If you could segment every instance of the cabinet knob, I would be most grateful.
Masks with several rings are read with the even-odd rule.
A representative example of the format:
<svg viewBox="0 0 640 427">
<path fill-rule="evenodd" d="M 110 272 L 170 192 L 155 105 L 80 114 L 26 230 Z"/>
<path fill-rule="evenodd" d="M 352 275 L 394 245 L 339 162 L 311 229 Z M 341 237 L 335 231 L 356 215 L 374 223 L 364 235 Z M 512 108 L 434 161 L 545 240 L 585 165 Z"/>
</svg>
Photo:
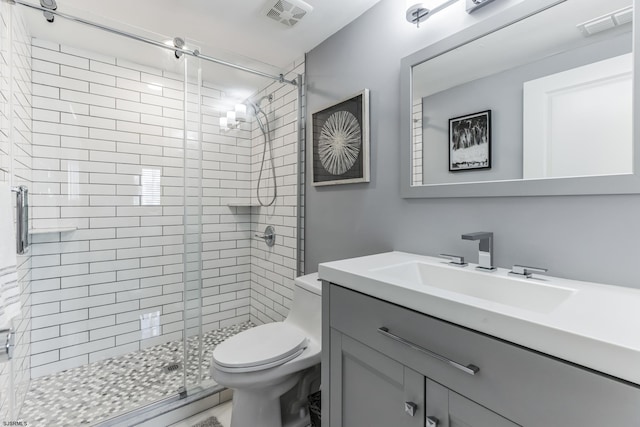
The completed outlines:
<svg viewBox="0 0 640 427">
<path fill-rule="evenodd" d="M 427 418 L 426 416 L 426 426 L 429 427 L 438 427 L 439 423 L 439 422 L 438 418 L 432 416 L 428 416 Z"/>
<path fill-rule="evenodd" d="M 405 402 L 404 408 L 405 412 L 406 413 L 413 417 L 415 415 L 417 408 L 417 404 L 416 404 L 413 402 Z"/>
</svg>

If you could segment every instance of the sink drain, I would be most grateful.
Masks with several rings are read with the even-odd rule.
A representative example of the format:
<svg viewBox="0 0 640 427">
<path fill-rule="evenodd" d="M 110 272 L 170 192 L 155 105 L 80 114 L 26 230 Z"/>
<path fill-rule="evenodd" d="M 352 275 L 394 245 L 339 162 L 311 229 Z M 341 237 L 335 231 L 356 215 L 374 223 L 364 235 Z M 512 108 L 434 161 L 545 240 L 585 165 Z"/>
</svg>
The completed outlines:
<svg viewBox="0 0 640 427">
<path fill-rule="evenodd" d="M 168 365 L 167 365 L 162 368 L 162 371 L 165 373 L 170 373 L 175 372 L 181 369 L 182 365 L 181 363 L 172 363 Z"/>
</svg>

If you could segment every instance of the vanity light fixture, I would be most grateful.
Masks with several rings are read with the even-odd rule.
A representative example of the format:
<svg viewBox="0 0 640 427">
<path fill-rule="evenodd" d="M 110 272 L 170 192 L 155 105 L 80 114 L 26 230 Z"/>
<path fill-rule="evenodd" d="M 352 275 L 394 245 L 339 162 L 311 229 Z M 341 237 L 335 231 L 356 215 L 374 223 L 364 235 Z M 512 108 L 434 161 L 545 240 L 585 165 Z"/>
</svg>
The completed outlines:
<svg viewBox="0 0 640 427">
<path fill-rule="evenodd" d="M 247 115 L 247 108 L 246 104 L 236 104 L 233 110 L 226 111 L 226 115 L 219 117 L 219 126 L 221 131 L 227 131 L 235 129 L 238 129 L 241 123 L 246 121 Z"/>
<path fill-rule="evenodd" d="M 234 129 L 238 129 L 240 124 L 236 119 L 236 115 L 235 111 L 228 111 L 225 116 L 221 116 L 219 119 L 219 126 L 221 131 L 226 132 Z"/>
<path fill-rule="evenodd" d="M 432 0 L 421 3 L 414 4 L 407 9 L 406 16 L 407 21 L 414 24 L 419 28 L 420 23 L 432 16 L 432 15 L 458 1 L 459 0 Z"/>
<path fill-rule="evenodd" d="M 494 0 L 466 0 L 466 9 L 467 13 L 471 13 L 480 8 L 493 1 Z"/>
<path fill-rule="evenodd" d="M 246 121 L 247 109 L 247 105 L 243 103 L 241 104 L 236 104 L 235 107 L 235 111 L 236 119 L 237 121 L 242 122 Z"/>
<path fill-rule="evenodd" d="M 226 116 L 223 116 L 219 118 L 219 124 L 220 130 L 224 132 L 229 130 L 228 121 L 228 120 Z"/>
</svg>

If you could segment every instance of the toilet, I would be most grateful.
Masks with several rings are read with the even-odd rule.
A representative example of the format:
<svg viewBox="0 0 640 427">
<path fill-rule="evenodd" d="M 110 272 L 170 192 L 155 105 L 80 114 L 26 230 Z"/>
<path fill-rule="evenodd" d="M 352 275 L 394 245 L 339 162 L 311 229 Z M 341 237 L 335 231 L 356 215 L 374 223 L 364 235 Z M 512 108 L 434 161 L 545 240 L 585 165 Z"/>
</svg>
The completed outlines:
<svg viewBox="0 0 640 427">
<path fill-rule="evenodd" d="M 289 314 L 284 321 L 261 325 L 242 332 L 224 341 L 214 349 L 211 370 L 212 377 L 218 384 L 233 390 L 231 427 L 301 427 L 309 424 L 309 418 L 304 408 L 312 385 L 319 383 L 319 367 L 321 355 L 321 284 L 316 273 L 296 278 L 292 306 Z"/>
</svg>

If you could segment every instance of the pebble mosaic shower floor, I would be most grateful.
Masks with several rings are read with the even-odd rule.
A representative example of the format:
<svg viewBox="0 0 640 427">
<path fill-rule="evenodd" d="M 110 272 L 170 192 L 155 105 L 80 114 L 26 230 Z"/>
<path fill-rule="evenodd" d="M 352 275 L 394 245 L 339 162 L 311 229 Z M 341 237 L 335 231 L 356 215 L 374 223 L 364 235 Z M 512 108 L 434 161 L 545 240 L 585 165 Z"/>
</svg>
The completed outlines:
<svg viewBox="0 0 640 427">
<path fill-rule="evenodd" d="M 182 385 L 182 368 L 168 371 L 163 368 L 177 362 L 183 364 L 183 352 L 182 341 L 173 341 L 132 353 L 83 366 L 32 380 L 19 418 L 31 426 L 75 426 L 92 425 L 106 420 L 118 414 L 138 408 L 176 394 Z M 209 371 L 213 349 L 217 344 L 234 335 L 253 326 L 250 322 L 204 333 L 202 367 L 203 381 L 210 379 Z M 198 339 L 195 337 L 188 340 L 187 384 L 194 384 L 200 373 Z"/>
</svg>

